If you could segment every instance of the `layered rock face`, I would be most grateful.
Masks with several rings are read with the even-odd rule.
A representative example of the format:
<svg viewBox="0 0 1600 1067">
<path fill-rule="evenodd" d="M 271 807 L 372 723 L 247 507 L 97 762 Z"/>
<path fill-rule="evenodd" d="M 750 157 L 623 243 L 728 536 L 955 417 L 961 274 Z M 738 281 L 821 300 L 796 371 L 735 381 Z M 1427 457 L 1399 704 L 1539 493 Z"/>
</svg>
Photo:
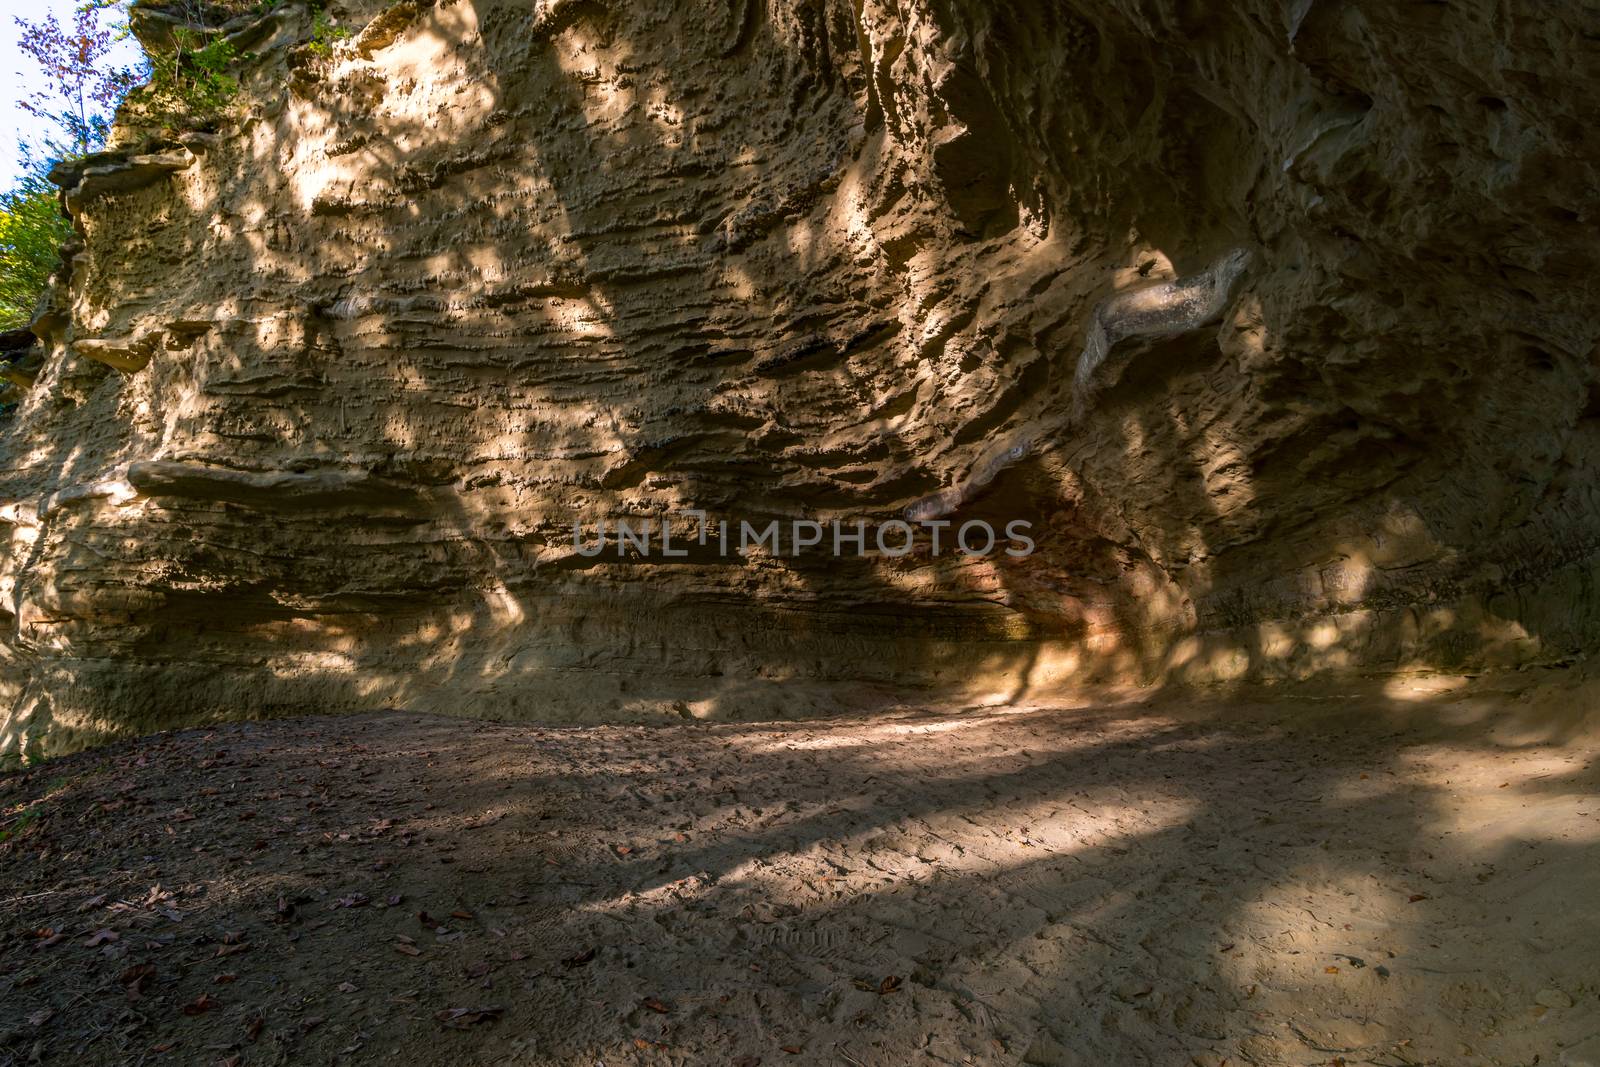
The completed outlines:
<svg viewBox="0 0 1600 1067">
<path fill-rule="evenodd" d="M 1551 662 L 1582 655 L 1600 634 L 1596 236 L 1600 11 L 1593 4 L 1130 0 L 565 0 L 333 5 L 350 37 L 315 43 L 313 11 L 291 3 L 232 31 L 246 48 L 237 115 L 211 131 L 162 140 L 125 125 L 122 150 L 62 173 L 81 243 L 37 324 L 46 356 L 0 450 L 7 546 L 3 564 L 5 742 L 70 746 L 113 732 L 247 715 L 389 706 L 540 718 L 779 715 L 865 703 L 911 687 L 985 700 L 1073 682 L 1199 682 Z M 691 541 L 690 509 L 733 520 L 1032 522 L 1033 555 L 782 553 L 586 556 L 574 547 L 573 522 L 656 519 Z"/>
</svg>

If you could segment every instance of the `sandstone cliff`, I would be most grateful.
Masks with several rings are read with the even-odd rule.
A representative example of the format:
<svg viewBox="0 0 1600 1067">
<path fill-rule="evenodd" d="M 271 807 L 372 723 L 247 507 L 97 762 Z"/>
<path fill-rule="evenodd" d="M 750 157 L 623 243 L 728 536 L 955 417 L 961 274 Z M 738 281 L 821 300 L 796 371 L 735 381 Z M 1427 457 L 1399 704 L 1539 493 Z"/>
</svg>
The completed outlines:
<svg viewBox="0 0 1600 1067">
<path fill-rule="evenodd" d="M 77 745 L 109 732 L 295 709 L 410 708 L 531 717 L 799 714 L 923 686 L 980 699 L 1075 681 L 1203 682 L 1557 662 L 1584 654 L 1600 632 L 1596 231 L 1600 10 L 1594 3 L 1192 0 L 639 0 L 409 0 L 390 7 L 353 0 L 325 13 L 352 35 L 312 48 L 314 11 L 296 2 L 227 25 L 245 53 L 237 112 L 211 130 L 155 134 L 125 114 L 117 150 L 59 173 L 80 240 L 36 324 L 45 357 L 0 447 L 3 744 Z M 1031 520 L 1040 550 L 1030 557 L 588 559 L 573 550 L 572 522 L 691 510 L 738 518 Z M 160 19 L 144 19 L 147 46 L 161 49 Z"/>
</svg>

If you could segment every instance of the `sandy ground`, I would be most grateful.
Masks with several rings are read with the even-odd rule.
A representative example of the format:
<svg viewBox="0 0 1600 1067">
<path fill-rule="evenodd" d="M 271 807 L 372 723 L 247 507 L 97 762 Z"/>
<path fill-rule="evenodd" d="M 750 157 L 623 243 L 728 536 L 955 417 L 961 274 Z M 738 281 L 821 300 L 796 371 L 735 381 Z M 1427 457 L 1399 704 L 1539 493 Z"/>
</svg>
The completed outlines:
<svg viewBox="0 0 1600 1067">
<path fill-rule="evenodd" d="M 1600 1064 L 1600 799 L 1594 734 L 1510 716 L 1512 698 L 1421 690 L 1398 698 L 1242 701 L 1207 708 L 1171 699 L 1075 708 L 902 709 L 873 718 L 770 725 L 538 728 L 392 714 L 235 725 L 146 739 L 51 762 L 0 781 L 0 1063 L 885 1065 Z"/>
</svg>

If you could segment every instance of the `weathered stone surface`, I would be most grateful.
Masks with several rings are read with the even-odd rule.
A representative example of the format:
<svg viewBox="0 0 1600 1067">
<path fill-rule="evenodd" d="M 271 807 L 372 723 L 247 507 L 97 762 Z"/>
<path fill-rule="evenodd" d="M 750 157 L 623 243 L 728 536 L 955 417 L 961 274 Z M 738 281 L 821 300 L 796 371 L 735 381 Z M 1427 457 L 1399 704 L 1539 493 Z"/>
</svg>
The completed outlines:
<svg viewBox="0 0 1600 1067">
<path fill-rule="evenodd" d="M 93 197 L 126 193 L 151 185 L 172 173 L 186 169 L 194 162 L 194 156 L 185 150 L 167 152 L 137 154 L 103 153 L 52 169 L 50 179 L 65 187 L 69 209 L 75 214 L 81 210 L 81 200 Z"/>
<path fill-rule="evenodd" d="M 139 337 L 110 339 L 104 338 L 88 338 L 75 341 L 72 346 L 73 353 L 80 357 L 96 361 L 121 371 L 134 372 L 143 369 L 149 362 L 152 351 L 158 342 L 157 338 L 147 335 Z"/>
<path fill-rule="evenodd" d="M 1582 655 L 1600 628 L 1596 275 L 1596 5 L 1085 1 L 1049 4 L 947 0 L 452 1 L 393 8 L 356 1 L 331 9 L 342 25 L 374 28 L 314 59 L 308 9 L 286 5 L 244 80 L 245 116 L 203 148 L 73 204 L 87 250 L 72 262 L 69 317 L 2 448 L 0 494 L 42 517 L 14 528 L 0 576 L 8 737 L 48 728 L 61 742 L 208 716 L 392 705 L 514 715 L 785 714 L 860 702 L 905 685 L 967 688 L 975 699 L 1073 680 L 1197 681 L 1510 665 Z M 892 519 L 935 497 L 952 519 L 1032 520 L 1041 551 L 1026 560 L 585 560 L 571 550 L 572 521 L 700 508 L 726 516 Z M 1195 328 L 1119 333 L 1094 383 L 1076 383 L 1076 366 L 1122 295 L 1199 276 L 1237 248 L 1251 264 Z M 86 361 L 83 344 L 120 336 L 158 339 L 142 369 Z M 38 502 L 123 469 L 134 495 L 89 496 L 45 514 Z"/>
</svg>

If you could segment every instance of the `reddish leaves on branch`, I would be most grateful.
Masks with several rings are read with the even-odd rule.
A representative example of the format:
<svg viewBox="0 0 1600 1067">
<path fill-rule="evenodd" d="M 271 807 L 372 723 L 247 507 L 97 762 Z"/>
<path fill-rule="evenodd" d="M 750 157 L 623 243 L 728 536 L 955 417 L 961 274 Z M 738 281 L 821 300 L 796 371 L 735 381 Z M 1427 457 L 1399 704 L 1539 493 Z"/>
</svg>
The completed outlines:
<svg viewBox="0 0 1600 1067">
<path fill-rule="evenodd" d="M 140 79 L 138 74 L 124 67 L 111 67 L 107 60 L 117 41 L 112 30 L 99 25 L 99 11 L 86 7 L 77 11 L 71 28 L 65 30 L 52 12 L 36 23 L 17 17 L 22 51 L 34 60 L 49 84 L 19 104 L 23 109 L 36 117 L 57 123 L 70 141 L 69 148 L 81 154 L 101 145 L 109 128 L 108 113 Z"/>
</svg>

